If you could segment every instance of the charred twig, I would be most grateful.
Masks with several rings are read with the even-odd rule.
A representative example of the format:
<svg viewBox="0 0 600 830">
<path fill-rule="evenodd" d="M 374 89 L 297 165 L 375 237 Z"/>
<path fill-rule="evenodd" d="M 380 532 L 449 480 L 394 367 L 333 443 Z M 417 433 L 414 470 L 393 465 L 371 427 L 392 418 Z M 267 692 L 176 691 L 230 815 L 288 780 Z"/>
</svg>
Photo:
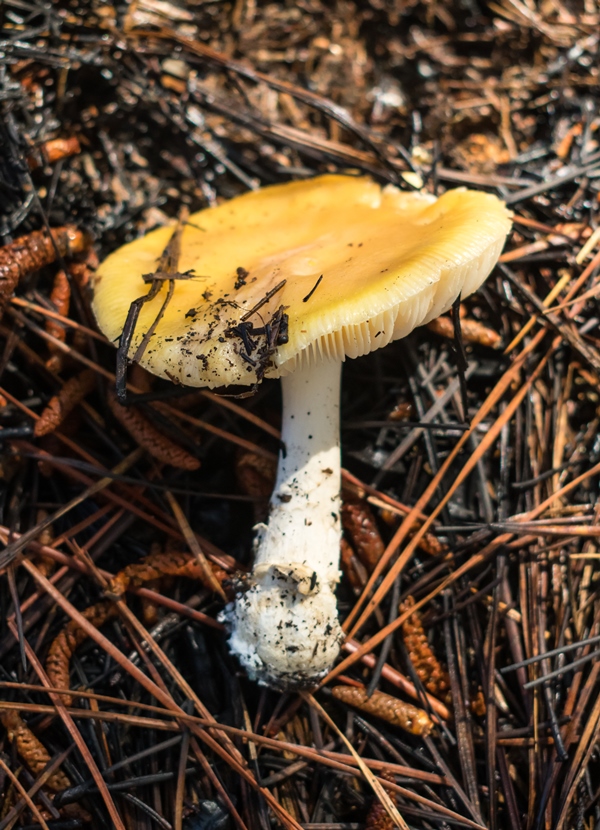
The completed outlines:
<svg viewBox="0 0 600 830">
<path fill-rule="evenodd" d="M 164 282 L 168 282 L 167 294 L 157 315 L 139 345 L 132 359 L 137 363 L 144 352 L 174 293 L 176 279 L 188 279 L 191 275 L 179 273 L 178 268 L 181 246 L 181 239 L 189 214 L 189 209 L 182 209 L 171 237 L 158 261 L 156 271 L 151 274 L 143 275 L 143 281 L 151 284 L 148 292 L 131 303 L 120 338 L 117 352 L 116 375 L 116 392 L 119 403 L 125 404 L 127 396 L 127 365 L 131 343 L 142 307 L 156 297 L 162 289 Z"/>
<path fill-rule="evenodd" d="M 286 285 L 286 280 L 282 280 L 273 288 L 266 292 L 265 296 L 240 318 L 242 323 L 250 319 L 249 318 L 255 314 L 265 305 L 269 302 L 271 298 L 281 290 Z"/>
</svg>

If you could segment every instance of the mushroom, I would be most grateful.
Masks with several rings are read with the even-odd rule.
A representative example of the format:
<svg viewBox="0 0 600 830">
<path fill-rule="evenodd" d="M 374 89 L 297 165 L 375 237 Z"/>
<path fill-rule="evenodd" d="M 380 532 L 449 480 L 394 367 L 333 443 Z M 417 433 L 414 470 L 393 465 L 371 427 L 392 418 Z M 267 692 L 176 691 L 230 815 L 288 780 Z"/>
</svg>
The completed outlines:
<svg viewBox="0 0 600 830">
<path fill-rule="evenodd" d="M 494 266 L 511 225 L 510 213 L 496 196 L 458 188 L 438 197 L 379 186 L 368 178 L 328 175 L 305 181 L 273 186 L 240 196 L 191 216 L 183 232 L 172 299 L 165 309 L 166 285 L 142 307 L 128 354 L 135 355 L 147 331 L 151 334 L 138 362 L 155 374 L 188 385 L 212 387 L 257 383 L 265 376 L 282 378 L 283 402 L 282 450 L 267 524 L 258 527 L 254 566 L 247 587 L 223 613 L 230 631 L 230 648 L 253 678 L 278 688 L 309 687 L 328 671 L 338 654 L 342 636 L 336 609 L 335 588 L 339 579 L 340 511 L 339 388 L 342 361 L 382 347 L 448 310 L 456 298 L 475 292 Z M 100 327 L 111 341 L 119 339 L 131 302 L 148 292 L 142 276 L 151 274 L 172 232 L 164 227 L 119 249 L 102 264 L 96 276 L 94 307 Z"/>
</svg>

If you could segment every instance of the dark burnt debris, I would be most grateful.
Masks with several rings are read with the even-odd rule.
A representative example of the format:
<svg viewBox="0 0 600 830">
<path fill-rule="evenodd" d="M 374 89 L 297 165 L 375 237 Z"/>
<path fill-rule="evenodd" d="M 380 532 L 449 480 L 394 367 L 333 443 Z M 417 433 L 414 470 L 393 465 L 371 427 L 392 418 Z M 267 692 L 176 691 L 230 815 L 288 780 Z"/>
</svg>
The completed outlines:
<svg viewBox="0 0 600 830">
<path fill-rule="evenodd" d="M 288 343 L 289 337 L 288 316 L 285 311 L 284 306 L 280 306 L 262 326 L 255 327 L 253 323 L 245 319 L 248 315 L 244 315 L 241 322 L 226 329 L 225 336 L 229 338 L 238 338 L 241 344 L 239 353 L 243 360 L 255 370 L 257 382 L 262 381 L 266 372 L 272 365 L 272 357 L 278 346 Z"/>
<path fill-rule="evenodd" d="M 323 279 L 323 273 L 318 278 L 315 284 L 306 296 L 301 300 L 305 303 L 308 302 L 314 294 Z"/>
<path fill-rule="evenodd" d="M 130 354 L 130 346 L 135 333 L 137 323 L 142 307 L 159 293 L 162 282 L 168 281 L 168 290 L 158 314 L 144 335 L 132 358 L 134 362 L 138 362 L 147 349 L 153 335 L 172 299 L 176 280 L 190 278 L 192 271 L 181 273 L 178 269 L 180 255 L 182 234 L 189 214 L 189 208 L 183 207 L 170 239 L 158 261 L 156 271 L 142 276 L 143 281 L 150 286 L 146 295 L 142 295 L 131 303 L 120 340 L 117 352 L 116 381 L 116 395 L 121 404 L 126 402 L 127 394 L 126 385 L 127 364 Z"/>
<path fill-rule="evenodd" d="M 245 268 L 241 267 L 237 267 L 236 272 L 237 277 L 234 285 L 235 290 L 239 290 L 241 287 L 245 286 L 249 273 Z"/>
<path fill-rule="evenodd" d="M 344 367 L 342 414 L 344 497 L 359 517 L 344 529 L 344 573 L 338 600 L 350 637 L 338 672 L 313 697 L 384 784 L 408 826 L 580 830 L 600 827 L 599 696 L 600 564 L 597 545 L 600 459 L 600 223 L 599 0 L 238 0 L 232 2 L 56 0 L 0 2 L 0 228 L 3 314 L 0 335 L 0 827 L 178 830 L 365 826 L 374 795 L 337 732 L 303 695 L 256 688 L 230 660 L 217 617 L 223 602 L 199 581 L 169 574 L 127 593 L 102 627 L 79 637 L 66 625 L 105 599 L 113 575 L 152 554 L 189 554 L 187 523 L 203 555 L 242 589 L 251 563 L 253 530 L 270 495 L 278 446 L 278 385 L 266 379 L 243 401 L 189 388 L 174 365 L 162 381 L 129 364 L 130 395 L 155 434 L 202 462 L 197 471 L 178 469 L 146 452 L 106 404 L 115 369 L 115 348 L 98 337 L 88 302 L 94 267 L 90 239 L 99 258 L 147 231 L 256 187 L 331 172 L 368 173 L 382 183 L 434 193 L 459 185 L 498 193 L 515 211 L 515 228 L 498 268 L 437 333 L 426 329 Z M 178 342 L 209 372 L 214 348 L 236 348 L 244 380 L 264 371 L 287 330 L 281 295 L 246 312 L 235 304 L 238 283 L 253 281 L 251 264 L 232 251 L 229 296 L 205 295 L 196 308 L 178 308 L 185 330 Z M 336 685 L 388 695 L 426 711 L 435 726 L 429 737 L 411 735 L 331 695 Z M 46 690 L 45 658 L 63 631 L 74 650 L 68 670 L 73 705 L 66 712 Z M 95 374 L 88 393 L 44 436 L 33 429 L 46 407 L 86 369 Z M 427 643 L 451 689 L 436 697 L 403 631 L 417 612 Z M 139 298 L 200 275 L 179 273 L 176 246 L 140 287 Z M 210 346 L 196 342 L 205 311 L 220 325 Z M 55 281 L 69 287 L 58 309 L 51 298 Z M 372 594 L 369 580 L 379 592 L 372 615 L 363 613 Z M 66 228 L 76 229 L 81 246 L 57 232 Z M 462 328 L 465 352 L 450 339 Z M 461 386 L 456 355 L 467 361 Z M 487 336 L 468 341 L 471 324 Z M 366 543 L 378 551 L 376 563 L 366 556 Z"/>
<path fill-rule="evenodd" d="M 185 272 L 173 271 L 175 272 L 161 271 L 160 270 L 141 275 L 143 280 L 146 284 L 151 283 L 156 280 L 158 281 L 175 280 L 187 280 L 195 278 L 196 274 L 194 270 L 192 269 Z"/>
</svg>

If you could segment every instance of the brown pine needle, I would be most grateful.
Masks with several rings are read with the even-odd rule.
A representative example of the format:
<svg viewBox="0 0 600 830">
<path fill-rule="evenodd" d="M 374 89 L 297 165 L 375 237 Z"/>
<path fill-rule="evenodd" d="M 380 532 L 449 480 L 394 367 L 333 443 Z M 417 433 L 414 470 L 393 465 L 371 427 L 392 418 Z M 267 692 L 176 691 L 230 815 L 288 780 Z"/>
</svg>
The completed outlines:
<svg viewBox="0 0 600 830">
<path fill-rule="evenodd" d="M 392 800 L 379 781 L 373 774 L 347 738 L 339 729 L 335 723 L 311 694 L 303 692 L 303 696 L 310 706 L 317 710 L 319 715 L 337 735 L 346 747 L 354 759 L 385 810 L 392 820 L 393 824 L 401 830 L 409 830 L 408 826 L 400 814 Z"/>
<path fill-rule="evenodd" d="M 527 381 L 513 398 L 501 417 L 494 424 L 478 447 L 477 454 L 472 455 L 467 461 L 448 489 L 444 498 L 418 530 L 370 600 L 359 619 L 350 627 L 360 610 L 360 601 L 355 607 L 343 625 L 351 637 L 364 623 L 389 589 L 412 555 L 420 540 L 429 529 L 453 493 L 476 465 L 478 457 L 482 455 L 500 434 L 503 424 L 508 421 L 523 399 L 535 379 L 541 372 L 550 357 L 550 352 L 547 352 Z M 373 573 L 363 593 L 363 598 L 367 597 L 370 590 L 397 549 L 412 528 L 413 520 L 413 513 L 424 509 L 469 437 L 470 433 L 507 391 L 514 379 L 519 373 L 528 352 L 534 348 L 533 344 L 542 340 L 545 333 L 540 332 L 505 373 L 479 410 L 471 424 L 471 430 L 461 437 L 414 507 L 396 532 Z M 396 621 L 397 626 L 403 618 L 402 614 Z M 357 659 L 353 654 L 352 663 Z"/>
<path fill-rule="evenodd" d="M 224 600 L 226 600 L 226 595 L 221 583 L 201 548 L 197 538 L 180 506 L 172 494 L 167 490 L 167 498 L 183 535 L 195 558 L 198 566 L 202 573 L 204 582 Z"/>
<path fill-rule="evenodd" d="M 50 695 L 59 715 L 71 737 L 82 755 L 103 799 L 110 816 L 117 830 L 125 830 L 124 824 L 97 765 L 87 745 L 72 718 L 68 713 L 60 696 Z M 27 641 L 25 646 L 28 659 L 36 672 L 43 685 L 47 687 L 52 686 L 41 664 Z M 49 585 L 50 584 L 37 570 L 33 564 L 25 562 L 24 564 L 29 567 L 32 574 L 36 574 Z M 14 623 L 9 622 L 9 626 L 14 637 L 18 640 L 18 632 Z"/>
<path fill-rule="evenodd" d="M 177 716 L 182 710 L 164 690 L 148 677 L 76 610 L 49 581 L 42 576 L 32 563 L 23 560 L 22 565 L 71 618 L 129 674 Z M 219 742 L 205 729 L 193 729 L 194 733 L 254 788 L 262 793 L 272 808 L 279 816 L 289 830 L 301 830 L 299 825 L 281 806 L 268 791 L 258 785 L 253 775 L 245 766 L 237 749 L 229 740 Z M 214 724 L 214 719 L 153 639 L 123 603 L 118 602 L 119 610 L 121 614 L 143 638 L 150 648 L 172 674 L 178 684 L 194 702 L 200 713 Z M 38 665 L 38 673 L 45 678 L 42 667 Z M 66 717 L 66 709 L 61 705 L 62 717 Z M 119 830 L 123 830 L 122 824 L 119 818 L 118 823 Z M 86 760 L 89 753 L 86 746 Z M 101 778 L 103 792 L 105 786 Z"/>
<path fill-rule="evenodd" d="M 6 493 L 0 539 L 0 595 L 6 598 L 0 650 L 0 736 L 0 830 L 65 823 L 174 830 L 226 820 L 237 830 L 397 826 L 365 771 L 366 767 L 408 825 L 486 830 L 587 827 L 595 821 L 600 672 L 600 506 L 600 268 L 598 112 L 586 105 L 597 82 L 598 1 L 546 4 L 522 0 L 491 0 L 490 14 L 467 19 L 460 3 L 347 0 L 343 3 L 162 3 L 140 0 L 121 14 L 108 3 L 86 17 L 75 2 L 64 17 L 50 9 L 43 19 L 17 8 L 4 17 L 15 58 L 0 78 L 0 107 L 7 123 L 0 136 L 0 371 L 0 480 Z M 457 186 L 498 192 L 516 210 L 513 233 L 485 285 L 451 318 L 447 313 L 404 340 L 345 364 L 342 405 L 344 510 L 339 607 L 348 637 L 332 674 L 341 697 L 380 688 L 407 722 L 411 706 L 425 710 L 435 730 L 415 736 L 322 690 L 327 719 L 302 695 L 258 688 L 229 657 L 211 572 L 227 593 L 247 585 L 235 557 L 250 561 L 254 524 L 265 522 L 280 445 L 278 382 L 268 379 L 254 391 L 189 389 L 131 371 L 130 403 L 163 435 L 203 464 L 197 476 L 152 457 L 112 415 L 104 391 L 115 386 L 115 349 L 93 325 L 97 258 L 159 226 L 167 240 L 169 218 L 273 182 L 309 178 L 322 172 L 369 175 L 379 182 L 432 195 Z M 231 284 L 221 297 L 209 290 L 214 271 L 202 217 L 182 230 L 181 269 L 188 268 L 187 241 L 197 243 L 198 267 L 174 285 L 171 310 L 183 318 L 192 306 L 183 299 L 193 285 L 231 314 L 258 268 L 232 246 L 227 267 Z M 73 402 L 69 379 L 87 369 L 96 379 L 69 416 L 43 408 Z M 459 318 L 466 349 L 474 356 L 460 385 L 451 341 Z M 68 221 L 81 231 L 78 253 L 49 229 Z M 61 641 L 59 690 L 42 667 Z M 135 468 L 111 471 L 118 450 L 138 453 Z M 56 776 L 71 779 L 64 802 L 55 800 Z M 406 84 L 398 62 L 419 68 Z M 107 618 L 90 607 L 104 596 Z M 123 106 L 136 117 L 123 129 Z M 332 282 L 325 273 L 314 297 Z M 146 273 L 162 270 L 151 257 Z M 95 815 L 77 812 L 85 800 Z"/>
<path fill-rule="evenodd" d="M 15 556 L 37 537 L 42 530 L 50 526 L 88 498 L 112 484 L 114 480 L 112 477 L 104 477 L 90 486 L 81 494 L 37 524 L 34 528 L 21 535 L 18 539 L 7 545 L 6 549 L 0 554 L 0 571 L 13 560 Z M 123 472 L 138 461 L 144 451 L 138 448 L 113 468 L 112 472 L 118 474 Z"/>
</svg>

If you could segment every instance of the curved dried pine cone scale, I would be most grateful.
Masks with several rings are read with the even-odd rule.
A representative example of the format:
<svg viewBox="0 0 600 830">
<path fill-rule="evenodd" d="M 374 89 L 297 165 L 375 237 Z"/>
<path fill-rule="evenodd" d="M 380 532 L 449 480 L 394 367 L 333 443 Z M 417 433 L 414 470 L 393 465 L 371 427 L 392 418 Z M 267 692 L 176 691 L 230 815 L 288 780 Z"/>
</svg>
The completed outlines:
<svg viewBox="0 0 600 830">
<path fill-rule="evenodd" d="M 0 318 L 14 291 L 20 280 L 26 275 L 54 262 L 58 256 L 64 257 L 83 252 L 89 244 L 88 236 L 73 226 L 67 226 L 51 229 L 51 236 L 45 231 L 36 231 L 18 238 L 11 243 L 0 248 Z"/>
<path fill-rule="evenodd" d="M 433 729 L 434 725 L 426 712 L 419 708 L 383 692 L 376 691 L 369 697 L 366 690 L 362 687 L 344 686 L 336 686 L 331 690 L 334 697 L 367 713 L 383 719 L 392 725 L 397 726 L 414 735 L 425 736 L 429 735 Z"/>
<path fill-rule="evenodd" d="M 13 710 L 0 711 L 0 721 L 6 730 L 8 739 L 15 746 L 17 753 L 34 776 L 39 776 L 51 760 L 51 756 L 42 743 L 23 720 L 17 711 Z M 59 768 L 51 774 L 46 781 L 45 786 L 54 793 L 72 786 L 70 780 Z"/>
<path fill-rule="evenodd" d="M 450 680 L 447 672 L 438 659 L 429 643 L 423 626 L 420 611 L 414 611 L 402 625 L 402 633 L 409 657 L 417 674 L 427 691 L 448 703 L 451 703 L 450 692 Z M 414 599 L 411 595 L 401 604 L 399 609 L 401 614 L 410 610 L 416 604 Z"/>
<path fill-rule="evenodd" d="M 118 401 L 115 393 L 111 388 L 107 394 L 108 403 L 113 414 L 136 442 L 155 458 L 165 464 L 190 471 L 200 468 L 200 460 L 159 431 L 155 425 L 142 414 L 138 408 L 122 406 Z"/>
</svg>

